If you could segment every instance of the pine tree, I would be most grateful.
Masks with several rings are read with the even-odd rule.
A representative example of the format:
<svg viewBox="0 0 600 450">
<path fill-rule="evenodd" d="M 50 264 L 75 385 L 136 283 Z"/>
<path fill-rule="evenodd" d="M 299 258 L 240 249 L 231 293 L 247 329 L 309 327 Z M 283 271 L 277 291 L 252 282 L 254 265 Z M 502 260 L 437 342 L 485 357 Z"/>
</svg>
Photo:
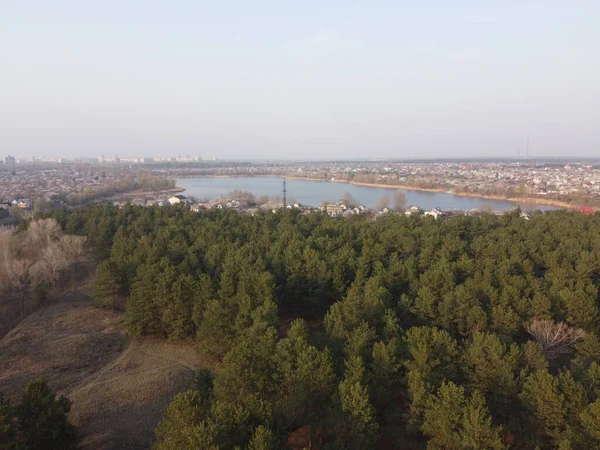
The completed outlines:
<svg viewBox="0 0 600 450">
<path fill-rule="evenodd" d="M 180 275 L 173 283 L 170 288 L 171 294 L 163 309 L 162 320 L 164 329 L 169 338 L 176 339 L 181 339 L 192 336 L 193 332 L 192 312 L 193 308 L 193 299 L 196 289 L 196 284 L 192 276 L 186 275 Z"/>
<path fill-rule="evenodd" d="M 196 428 L 202 420 L 206 419 L 207 413 L 205 403 L 206 400 L 202 398 L 200 393 L 196 391 L 188 391 L 176 395 L 166 409 L 160 422 L 155 429 L 155 434 L 156 440 L 153 447 L 156 450 L 175 450 L 192 448 L 195 441 Z"/>
<path fill-rule="evenodd" d="M 587 408 L 582 413 L 580 417 L 581 422 L 584 430 L 586 434 L 589 438 L 591 442 L 594 442 L 596 447 L 600 447 L 600 399 L 587 406 Z"/>
<path fill-rule="evenodd" d="M 537 438 L 536 443 L 545 442 L 551 443 L 555 445 L 559 443 L 566 424 L 566 412 L 564 395 L 560 392 L 558 379 L 554 377 L 546 371 L 540 370 L 528 376 L 523 386 L 523 389 L 519 396 L 524 408 L 529 411 L 529 416 L 531 424 L 531 431 L 537 433 Z"/>
<path fill-rule="evenodd" d="M 303 321 L 297 320 L 292 325 L 287 338 L 280 341 L 277 345 L 277 350 L 275 358 L 277 367 L 277 375 L 276 380 L 279 387 L 277 398 L 278 409 L 282 412 L 287 427 L 298 427 L 307 424 L 311 429 L 311 436 L 315 424 L 325 417 L 334 389 L 335 374 L 331 355 L 328 349 L 320 350 L 308 343 Z"/>
<path fill-rule="evenodd" d="M 96 277 L 93 288 L 93 294 L 97 305 L 111 309 L 115 308 L 119 290 L 119 282 L 118 282 L 116 269 L 113 263 L 107 260 L 98 265 L 96 272 Z"/>
<path fill-rule="evenodd" d="M 457 370 L 455 364 L 458 353 L 456 341 L 445 331 L 430 327 L 412 327 L 406 334 L 405 343 L 409 357 L 404 363 L 407 370 L 406 381 L 411 402 L 408 413 L 409 417 L 409 428 L 414 431 L 420 427 L 424 410 L 428 396 L 436 391 L 441 385 L 444 380 L 451 380 L 455 378 Z"/>
<path fill-rule="evenodd" d="M 15 440 L 15 432 L 13 420 L 13 412 L 8 402 L 4 400 L 2 392 L 0 392 L 0 450 L 9 450 L 15 448 L 16 445 Z"/>
<path fill-rule="evenodd" d="M 427 445 L 428 449 L 434 449 L 457 450 L 461 449 L 462 438 L 460 434 L 461 418 L 460 412 L 462 411 L 465 402 L 464 395 L 464 389 L 451 382 L 442 384 L 435 395 L 433 395 L 428 399 L 423 421 L 422 430 L 425 435 L 429 437 Z"/>
<path fill-rule="evenodd" d="M 16 418 L 16 432 L 18 448 L 41 449 L 77 449 L 77 429 L 67 420 L 67 415 L 70 410 L 71 402 L 64 396 L 57 398 L 51 390 L 46 380 L 41 377 L 27 384 L 23 389 L 20 402 L 14 409 L 14 414 Z"/>
<path fill-rule="evenodd" d="M 274 434 L 271 430 L 267 428 L 260 424 L 254 431 L 248 445 L 247 450 L 274 450 L 278 449 L 276 440 Z"/>
<path fill-rule="evenodd" d="M 359 356 L 355 356 L 346 361 L 346 367 L 344 378 L 339 385 L 339 396 L 341 404 L 341 409 L 345 416 L 345 435 L 344 439 L 348 448 L 369 448 L 375 441 L 378 428 L 378 424 L 375 419 L 375 410 L 370 402 L 368 385 L 367 383 L 364 363 Z"/>
<path fill-rule="evenodd" d="M 399 392 L 400 377 L 399 373 L 401 366 L 398 356 L 398 347 L 394 339 L 386 345 L 382 340 L 374 344 L 372 352 L 372 378 L 373 398 L 378 410 L 382 410 L 398 396 Z"/>
<path fill-rule="evenodd" d="M 495 412 L 508 420 L 515 412 L 516 395 L 518 390 L 516 374 L 521 355 L 518 347 L 515 343 L 509 350 L 502 344 L 496 335 L 477 332 L 472 335 L 472 340 L 465 350 L 463 358 L 464 362 L 463 368 L 466 374 L 468 386 L 473 390 L 477 390 L 488 397 Z"/>
<path fill-rule="evenodd" d="M 498 450 L 504 448 L 500 436 L 500 427 L 494 427 L 484 398 L 479 391 L 474 391 L 471 397 L 463 408 L 461 426 L 459 434 L 462 445 L 459 449 L 477 450 L 481 449 Z"/>
<path fill-rule="evenodd" d="M 140 266 L 135 280 L 132 286 L 131 294 L 127 301 L 126 312 L 124 318 L 124 325 L 128 332 L 134 335 L 158 335 L 162 333 L 161 312 L 157 302 L 158 295 L 165 296 L 164 287 L 159 294 L 158 278 L 160 273 L 160 267 L 156 264 Z"/>
</svg>

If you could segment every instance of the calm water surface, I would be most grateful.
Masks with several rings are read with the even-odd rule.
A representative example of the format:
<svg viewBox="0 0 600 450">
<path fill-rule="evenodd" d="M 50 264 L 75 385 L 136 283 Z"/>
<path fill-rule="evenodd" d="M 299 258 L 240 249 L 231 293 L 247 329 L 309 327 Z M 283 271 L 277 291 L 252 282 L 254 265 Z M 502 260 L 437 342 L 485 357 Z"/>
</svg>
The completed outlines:
<svg viewBox="0 0 600 450">
<path fill-rule="evenodd" d="M 370 187 L 353 185 L 346 183 L 325 182 L 304 180 L 287 180 L 288 203 L 296 201 L 304 205 L 315 207 L 320 206 L 324 201 L 335 202 L 343 198 L 345 192 L 349 192 L 358 202 L 370 208 L 375 208 L 378 199 L 385 195 L 389 195 L 393 206 L 393 195 L 396 189 Z M 236 189 L 250 191 L 256 196 L 266 196 L 281 195 L 282 185 L 282 178 L 267 177 L 211 178 L 207 177 L 185 178 L 176 179 L 176 185 L 185 189 L 185 195 L 191 196 L 201 201 L 215 200 Z M 476 208 L 489 207 L 495 210 L 509 210 L 517 205 L 513 202 L 457 196 L 445 193 L 437 193 L 407 190 L 400 190 L 405 194 L 408 206 L 415 205 L 425 209 L 436 207 L 446 210 L 468 210 Z M 536 205 L 537 209 L 544 210 L 557 209 L 551 206 Z"/>
</svg>

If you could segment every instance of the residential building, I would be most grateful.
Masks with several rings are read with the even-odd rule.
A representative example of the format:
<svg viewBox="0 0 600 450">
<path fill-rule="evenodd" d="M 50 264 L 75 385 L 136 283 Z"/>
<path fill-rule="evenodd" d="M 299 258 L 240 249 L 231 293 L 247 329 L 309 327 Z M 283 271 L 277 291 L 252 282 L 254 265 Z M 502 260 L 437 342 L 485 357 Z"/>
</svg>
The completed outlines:
<svg viewBox="0 0 600 450">
<path fill-rule="evenodd" d="M 6 169 L 14 169 L 16 165 L 16 159 L 13 157 L 9 155 L 5 157 L 4 165 L 5 164 Z"/>
</svg>

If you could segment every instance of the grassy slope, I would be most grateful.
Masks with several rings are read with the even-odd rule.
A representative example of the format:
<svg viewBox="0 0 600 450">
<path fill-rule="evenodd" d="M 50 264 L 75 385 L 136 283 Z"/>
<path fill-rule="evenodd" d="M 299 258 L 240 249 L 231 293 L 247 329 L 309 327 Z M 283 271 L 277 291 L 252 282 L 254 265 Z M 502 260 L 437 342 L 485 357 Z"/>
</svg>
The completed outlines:
<svg viewBox="0 0 600 450">
<path fill-rule="evenodd" d="M 119 326 L 119 314 L 93 307 L 91 298 L 83 292 L 76 290 L 55 303 L 33 313 L 0 341 L 0 389 L 14 401 L 19 388 L 29 380 L 42 375 L 48 378 L 52 389 L 72 400 L 71 421 L 79 427 L 83 448 L 103 449 L 118 448 L 149 449 L 155 426 L 160 419 L 163 410 L 175 394 L 188 388 L 193 384 L 194 373 L 200 366 L 200 362 L 190 343 L 132 340 L 128 338 Z"/>
</svg>

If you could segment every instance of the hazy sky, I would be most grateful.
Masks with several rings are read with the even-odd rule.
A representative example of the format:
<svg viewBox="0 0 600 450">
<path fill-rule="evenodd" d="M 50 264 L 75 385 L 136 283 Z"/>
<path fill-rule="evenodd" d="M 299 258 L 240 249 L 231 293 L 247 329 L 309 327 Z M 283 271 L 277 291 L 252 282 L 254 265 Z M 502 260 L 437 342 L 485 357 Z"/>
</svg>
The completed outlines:
<svg viewBox="0 0 600 450">
<path fill-rule="evenodd" d="M 10 153 L 16 156 L 142 156 L 204 155 L 224 158 L 257 157 L 302 158 L 466 156 L 516 156 L 518 146 L 524 149 L 528 132 L 531 136 L 530 156 L 600 156 L 600 1 L 557 0 L 389 1 L 304 1 L 62 0 L 0 0 L 0 155 Z"/>
</svg>

